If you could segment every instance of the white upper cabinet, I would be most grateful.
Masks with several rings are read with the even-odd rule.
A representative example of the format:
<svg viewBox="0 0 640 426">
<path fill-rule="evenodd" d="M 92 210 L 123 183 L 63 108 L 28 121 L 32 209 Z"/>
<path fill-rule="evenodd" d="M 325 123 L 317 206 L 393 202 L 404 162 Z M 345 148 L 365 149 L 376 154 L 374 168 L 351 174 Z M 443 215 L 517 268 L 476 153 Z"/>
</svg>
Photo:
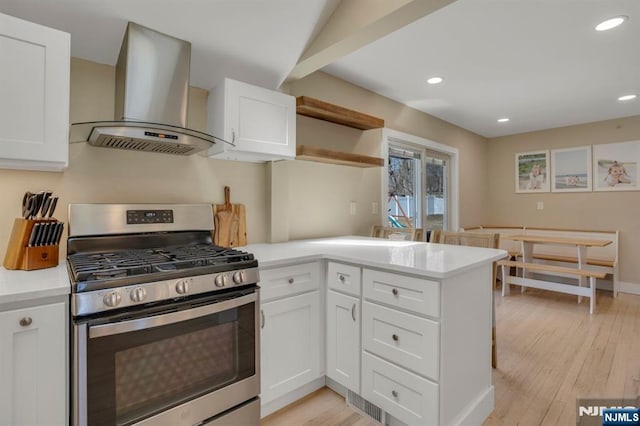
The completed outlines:
<svg viewBox="0 0 640 426">
<path fill-rule="evenodd" d="M 70 35 L 66 33 L 6 15 L 0 13 L 0 168 L 53 171 L 60 171 L 68 166 L 69 121 L 70 53 Z"/>
<path fill-rule="evenodd" d="M 258 162 L 282 159 L 294 159 L 296 154 L 296 102 L 295 97 L 279 92 L 266 89 L 230 79 L 225 80 L 210 91 L 208 103 L 208 132 L 235 144 L 235 146 L 219 141 L 205 154 L 215 158 Z"/>
</svg>

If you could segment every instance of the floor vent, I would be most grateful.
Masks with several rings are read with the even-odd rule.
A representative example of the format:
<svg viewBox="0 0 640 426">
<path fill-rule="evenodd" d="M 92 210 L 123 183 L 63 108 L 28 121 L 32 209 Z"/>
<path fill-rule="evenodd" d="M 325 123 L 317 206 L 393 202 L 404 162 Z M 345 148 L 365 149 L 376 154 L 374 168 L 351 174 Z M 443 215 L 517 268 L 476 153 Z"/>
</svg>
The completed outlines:
<svg viewBox="0 0 640 426">
<path fill-rule="evenodd" d="M 384 411 L 379 407 L 361 397 L 361 396 L 350 390 L 348 390 L 347 395 L 347 403 L 351 406 L 379 423 L 379 424 L 384 425 L 385 423 L 384 415 Z"/>
</svg>

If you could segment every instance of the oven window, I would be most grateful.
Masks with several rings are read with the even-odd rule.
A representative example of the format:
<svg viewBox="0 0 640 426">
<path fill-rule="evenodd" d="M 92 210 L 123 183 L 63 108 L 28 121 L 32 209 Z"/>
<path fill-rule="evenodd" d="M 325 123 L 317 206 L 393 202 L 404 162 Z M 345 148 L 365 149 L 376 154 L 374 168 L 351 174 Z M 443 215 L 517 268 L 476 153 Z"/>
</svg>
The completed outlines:
<svg viewBox="0 0 640 426">
<path fill-rule="evenodd" d="M 127 425 L 222 387 L 255 375 L 255 302 L 199 318 L 164 326 L 90 339 L 87 348 L 87 400 L 89 424 Z"/>
</svg>

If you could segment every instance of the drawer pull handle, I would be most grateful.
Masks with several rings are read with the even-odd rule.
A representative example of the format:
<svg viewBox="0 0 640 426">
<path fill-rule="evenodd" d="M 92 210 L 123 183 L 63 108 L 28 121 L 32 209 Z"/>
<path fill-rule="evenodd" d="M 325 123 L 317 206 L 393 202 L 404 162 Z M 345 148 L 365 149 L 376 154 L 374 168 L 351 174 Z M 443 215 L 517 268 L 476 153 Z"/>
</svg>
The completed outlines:
<svg viewBox="0 0 640 426">
<path fill-rule="evenodd" d="M 32 323 L 33 322 L 31 317 L 23 317 L 19 322 L 20 326 L 25 327 L 27 327 L 31 325 Z"/>
<path fill-rule="evenodd" d="M 398 296 L 398 290 L 395 288 L 392 289 L 392 293 L 394 296 Z"/>
<path fill-rule="evenodd" d="M 355 314 L 356 304 L 353 304 L 351 312 L 352 318 L 354 322 L 356 322 L 356 318 Z"/>
<path fill-rule="evenodd" d="M 293 284 L 294 282 L 294 278 L 290 278 L 286 281 L 290 284 Z"/>
<path fill-rule="evenodd" d="M 396 398 L 398 397 L 398 392 L 395 390 L 394 390 L 391 392 L 393 397 Z"/>
<path fill-rule="evenodd" d="M 399 336 L 397 334 L 393 334 L 392 337 L 393 340 L 397 342 L 399 340 Z"/>
<path fill-rule="evenodd" d="M 344 275 L 339 275 L 339 278 L 340 282 L 344 283 L 346 278 L 345 277 Z"/>
<path fill-rule="evenodd" d="M 261 308 L 260 312 L 261 316 L 261 327 L 259 328 L 263 329 L 265 324 L 265 319 L 264 312 Z"/>
</svg>

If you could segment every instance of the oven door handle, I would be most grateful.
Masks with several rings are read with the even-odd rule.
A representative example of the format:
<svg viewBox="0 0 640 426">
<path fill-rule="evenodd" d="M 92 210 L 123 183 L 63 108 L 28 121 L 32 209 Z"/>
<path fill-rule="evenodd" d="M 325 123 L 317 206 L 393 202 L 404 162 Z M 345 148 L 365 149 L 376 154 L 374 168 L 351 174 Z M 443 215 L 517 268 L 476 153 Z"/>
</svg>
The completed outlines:
<svg viewBox="0 0 640 426">
<path fill-rule="evenodd" d="M 95 338 L 152 328 L 180 322 L 225 311 L 257 301 L 258 297 L 256 293 L 255 293 L 207 305 L 181 311 L 137 319 L 107 324 L 97 325 L 89 327 L 89 338 Z"/>
</svg>

